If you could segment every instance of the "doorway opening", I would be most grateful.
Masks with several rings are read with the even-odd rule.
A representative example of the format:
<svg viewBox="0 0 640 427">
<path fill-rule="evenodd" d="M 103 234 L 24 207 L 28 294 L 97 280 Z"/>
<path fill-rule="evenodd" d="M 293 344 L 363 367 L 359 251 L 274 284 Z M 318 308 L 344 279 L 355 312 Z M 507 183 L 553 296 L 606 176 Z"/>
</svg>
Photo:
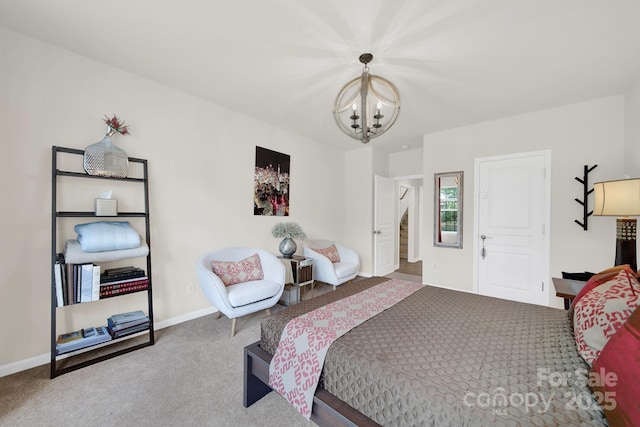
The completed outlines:
<svg viewBox="0 0 640 427">
<path fill-rule="evenodd" d="M 409 227 L 409 212 L 406 210 L 401 219 L 399 226 L 399 268 L 394 272 L 416 276 L 422 276 L 422 261 L 418 260 L 413 262 L 408 262 L 408 256 L 409 236 L 410 232 Z"/>
<path fill-rule="evenodd" d="M 396 240 L 396 268 L 390 277 L 422 283 L 422 260 L 420 254 L 420 250 L 422 223 L 421 219 L 422 205 L 422 177 L 407 177 L 403 179 L 397 179 L 398 190 L 397 193 L 397 219 L 398 217 Z"/>
</svg>

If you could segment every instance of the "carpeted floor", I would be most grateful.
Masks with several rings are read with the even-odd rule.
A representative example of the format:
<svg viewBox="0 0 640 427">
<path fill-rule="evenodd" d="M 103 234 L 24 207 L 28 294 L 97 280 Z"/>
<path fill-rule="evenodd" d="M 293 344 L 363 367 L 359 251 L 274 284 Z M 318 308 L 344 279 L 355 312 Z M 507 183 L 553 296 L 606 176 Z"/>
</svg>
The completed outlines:
<svg viewBox="0 0 640 427">
<path fill-rule="evenodd" d="M 230 338 L 231 320 L 224 317 L 215 320 L 215 315 L 209 315 L 156 331 L 156 344 L 49 380 L 49 366 L 45 365 L 0 378 L 0 426 L 94 426 L 201 426 L 240 427 L 257 425 L 268 426 L 309 426 L 316 425 L 300 416 L 278 393 L 271 393 L 249 408 L 242 406 L 243 368 L 243 348 L 259 339 L 261 319 L 266 315 L 265 311 L 239 318 L 235 337 Z M 393 272 L 389 277 L 421 282 L 420 277 Z M 330 291 L 330 286 L 321 284 L 316 287 L 315 295 Z"/>
</svg>

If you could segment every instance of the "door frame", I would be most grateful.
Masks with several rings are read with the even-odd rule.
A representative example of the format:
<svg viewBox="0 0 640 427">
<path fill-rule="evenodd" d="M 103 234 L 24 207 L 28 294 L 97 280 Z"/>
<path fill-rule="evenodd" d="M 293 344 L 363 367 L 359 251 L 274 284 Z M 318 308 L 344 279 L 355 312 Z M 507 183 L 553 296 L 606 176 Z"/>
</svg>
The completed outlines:
<svg viewBox="0 0 640 427">
<path fill-rule="evenodd" d="M 473 248 L 473 292 L 479 294 L 479 263 L 480 247 L 479 224 L 480 175 L 479 166 L 481 161 L 511 160 L 525 157 L 544 156 L 545 170 L 543 188 L 544 193 L 543 200 L 543 225 L 543 260 L 544 270 L 542 275 L 545 279 L 544 293 L 547 297 L 547 306 L 550 306 L 550 294 L 551 278 L 550 268 L 551 209 L 551 150 L 542 150 L 538 151 L 526 152 L 504 155 L 482 157 L 474 159 L 474 212 L 473 219 L 474 223 Z"/>
</svg>

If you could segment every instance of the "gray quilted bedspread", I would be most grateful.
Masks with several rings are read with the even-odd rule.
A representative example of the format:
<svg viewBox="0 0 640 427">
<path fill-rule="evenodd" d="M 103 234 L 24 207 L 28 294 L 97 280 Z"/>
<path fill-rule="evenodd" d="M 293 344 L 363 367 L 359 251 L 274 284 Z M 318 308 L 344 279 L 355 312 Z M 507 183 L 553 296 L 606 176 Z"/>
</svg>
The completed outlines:
<svg viewBox="0 0 640 427">
<path fill-rule="evenodd" d="M 597 426 L 607 424 L 586 383 L 588 368 L 577 352 L 566 312 L 562 310 L 480 296 L 426 285 L 423 289 L 354 329 L 333 343 L 326 356 L 321 383 L 325 389 L 380 424 L 390 426 Z M 385 278 L 370 278 L 342 286 L 337 290 L 290 307 L 263 320 L 261 346 L 270 353 L 274 353 L 284 325 L 292 318 L 334 300 L 384 282 Z"/>
</svg>

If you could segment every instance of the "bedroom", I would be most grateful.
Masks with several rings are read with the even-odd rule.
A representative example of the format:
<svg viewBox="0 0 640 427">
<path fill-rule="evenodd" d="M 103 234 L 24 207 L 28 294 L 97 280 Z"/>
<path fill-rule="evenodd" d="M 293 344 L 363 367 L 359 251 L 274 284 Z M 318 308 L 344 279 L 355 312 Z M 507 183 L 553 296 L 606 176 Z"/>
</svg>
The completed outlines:
<svg viewBox="0 0 640 427">
<path fill-rule="evenodd" d="M 361 255 L 363 276 L 372 274 L 371 175 L 401 176 L 422 174 L 428 183 L 434 173 L 464 169 L 468 190 L 472 190 L 473 162 L 476 157 L 552 149 L 551 273 L 556 276 L 562 271 L 599 270 L 610 266 L 614 254 L 613 218 L 592 219 L 587 233 L 573 223 L 580 211 L 573 199 L 580 193 L 573 177 L 580 174 L 583 165 L 598 163 L 597 179 L 640 176 L 640 74 L 637 33 L 614 33 L 600 45 L 599 57 L 582 50 L 592 67 L 613 61 L 604 48 L 608 42 L 626 46 L 631 62 L 625 69 L 603 69 L 602 74 L 610 74 L 611 87 L 602 86 L 582 99 L 578 93 L 571 101 L 542 103 L 531 110 L 511 110 L 499 116 L 418 135 L 408 150 L 387 154 L 382 145 L 409 122 L 411 115 L 404 104 L 401 118 L 389 133 L 367 146 L 338 133 L 329 114 L 325 133 L 312 138 L 219 105 L 187 92 L 122 69 L 134 60 L 118 42 L 99 53 L 110 58 L 111 66 L 11 30 L 10 14 L 3 14 L 0 42 L 2 54 L 2 139 L 7 150 L 2 163 L 6 211 L 2 227 L 3 259 L 1 308 L 3 341 L 13 343 L 0 349 L 0 366 L 4 375 L 47 362 L 49 300 L 47 267 L 49 258 L 50 146 L 55 145 L 83 148 L 102 137 L 101 116 L 115 112 L 132 125 L 131 135 L 118 139 L 119 145 L 132 155 L 151 160 L 156 314 L 157 326 L 163 327 L 212 312 L 198 289 L 188 293 L 196 279 L 193 264 L 199 254 L 213 247 L 232 245 L 254 245 L 275 251 L 278 242 L 268 233 L 275 219 L 253 217 L 250 207 L 252 154 L 256 144 L 292 155 L 292 219 L 300 223 L 309 236 L 320 236 L 350 243 Z M 469 243 L 461 250 L 433 248 L 429 234 L 425 236 L 423 277 L 426 282 L 463 290 L 472 290 L 473 249 Z M 244 58 L 238 78 L 251 79 L 272 64 Z M 162 47 L 148 42 L 142 47 L 164 59 L 166 67 L 181 63 L 182 57 L 162 55 Z M 465 230 L 473 231 L 473 191 L 467 191 Z M 352 76 L 355 69 L 336 75 L 333 83 L 336 90 Z M 118 18 L 105 17 L 106 36 L 118 30 Z M 284 121 L 294 111 L 277 111 L 272 121 Z M 627 17 L 637 16 L 634 3 L 626 1 Z M 126 18 L 129 5 L 120 3 L 119 12 Z M 226 52 L 225 41 L 218 40 L 215 48 Z M 579 77 L 563 76 L 566 86 Z M 563 302 L 553 296 L 551 303 L 559 308 Z M 540 63 L 549 64 L 555 59 L 540 57 Z M 2 11 L 18 6 L 3 2 Z M 448 84 L 436 77 L 430 85 Z M 430 212 L 428 190 L 424 212 Z M 431 224 L 432 217 L 425 213 L 424 224 Z M 371 69 L 386 76 L 384 67 Z M 83 31 L 99 31 L 91 25 Z M 306 102 L 296 94 L 294 102 Z M 331 91 L 327 113 L 335 92 Z M 31 25 L 44 24 L 35 18 Z"/>
</svg>

